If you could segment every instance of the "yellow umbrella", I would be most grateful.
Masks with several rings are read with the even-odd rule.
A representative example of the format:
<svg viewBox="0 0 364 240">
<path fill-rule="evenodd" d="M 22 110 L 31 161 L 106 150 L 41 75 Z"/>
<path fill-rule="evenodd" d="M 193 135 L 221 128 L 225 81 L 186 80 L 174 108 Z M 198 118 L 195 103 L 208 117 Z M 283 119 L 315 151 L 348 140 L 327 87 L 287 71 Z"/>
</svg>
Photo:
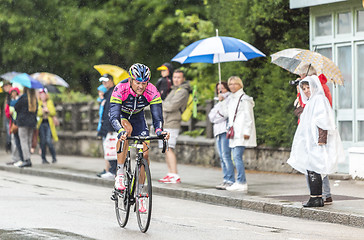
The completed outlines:
<svg viewBox="0 0 364 240">
<path fill-rule="evenodd" d="M 119 67 L 114 65 L 104 64 L 100 64 L 102 65 L 94 65 L 94 67 L 101 75 L 108 74 L 112 75 L 113 76 L 113 80 L 115 85 L 119 83 L 121 81 L 129 77 L 129 75 L 127 71 L 122 68 Z"/>
</svg>

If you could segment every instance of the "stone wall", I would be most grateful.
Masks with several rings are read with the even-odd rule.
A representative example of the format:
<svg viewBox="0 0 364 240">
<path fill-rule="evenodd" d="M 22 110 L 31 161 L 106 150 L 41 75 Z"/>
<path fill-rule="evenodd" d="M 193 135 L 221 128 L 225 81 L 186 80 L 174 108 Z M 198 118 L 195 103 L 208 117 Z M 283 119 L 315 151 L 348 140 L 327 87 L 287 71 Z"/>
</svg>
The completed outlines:
<svg viewBox="0 0 364 240">
<path fill-rule="evenodd" d="M 178 137 L 176 149 L 177 158 L 179 163 L 206 166 L 220 167 L 220 162 L 215 149 L 215 140 L 202 137 L 194 138 L 182 135 Z M 246 169 L 261 171 L 280 172 L 284 172 L 288 173 L 295 172 L 286 162 L 289 157 L 290 149 L 278 148 L 259 147 L 255 148 L 247 148 L 244 153 L 244 161 Z M 85 131 L 74 133 L 69 131 L 65 132 L 58 132 L 59 136 L 59 142 L 55 144 L 57 153 L 63 155 L 76 155 L 96 157 L 102 158 L 102 141 L 96 137 L 96 132 Z M 151 161 L 163 162 L 165 161 L 164 154 L 162 154 L 157 142 L 152 142 L 149 156 L 150 156 Z"/>
<path fill-rule="evenodd" d="M 215 140 L 202 137 L 194 138 L 182 135 L 178 137 L 176 149 L 177 158 L 179 163 L 203 166 L 211 166 L 218 167 L 221 165 L 215 149 Z M 102 158 L 103 154 L 102 145 L 102 140 L 97 138 L 96 131 L 92 132 L 88 131 L 82 131 L 74 133 L 71 131 L 58 131 L 59 138 L 59 142 L 55 143 L 56 152 L 61 155 L 69 155 L 86 156 Z M 258 147 L 256 148 L 247 148 L 244 153 L 244 161 L 246 169 L 259 171 L 280 172 L 290 173 L 295 171 L 286 162 L 289 157 L 290 149 L 262 147 Z M 151 161 L 163 162 L 165 161 L 164 154 L 162 154 L 157 142 L 152 142 L 149 156 L 150 156 Z M 0 144 L 1 148 L 4 148 L 4 132 L 1 130 Z"/>
</svg>

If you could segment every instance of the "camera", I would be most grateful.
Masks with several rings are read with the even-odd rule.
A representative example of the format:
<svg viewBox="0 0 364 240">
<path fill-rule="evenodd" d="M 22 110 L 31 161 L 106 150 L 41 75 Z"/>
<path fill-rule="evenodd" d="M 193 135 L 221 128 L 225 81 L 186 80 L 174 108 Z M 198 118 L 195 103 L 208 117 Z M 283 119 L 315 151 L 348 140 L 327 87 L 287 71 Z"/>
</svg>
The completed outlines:
<svg viewBox="0 0 364 240">
<path fill-rule="evenodd" d="M 292 85 L 296 85 L 296 87 L 299 83 L 301 79 L 297 79 L 295 80 L 289 81 L 289 84 Z"/>
</svg>

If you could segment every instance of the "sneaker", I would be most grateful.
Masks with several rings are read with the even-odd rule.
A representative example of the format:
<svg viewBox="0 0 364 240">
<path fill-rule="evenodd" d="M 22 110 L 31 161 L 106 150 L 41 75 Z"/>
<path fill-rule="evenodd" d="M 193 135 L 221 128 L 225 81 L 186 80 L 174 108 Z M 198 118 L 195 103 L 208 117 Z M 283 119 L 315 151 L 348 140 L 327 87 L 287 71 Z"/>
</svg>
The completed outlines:
<svg viewBox="0 0 364 240">
<path fill-rule="evenodd" d="M 14 166 L 18 167 L 23 164 L 23 161 L 20 160 L 15 163 L 14 162 Z"/>
<path fill-rule="evenodd" d="M 231 191 L 242 191 L 247 192 L 248 188 L 248 187 L 247 183 L 244 184 L 236 182 L 230 186 L 226 187 L 226 190 Z"/>
<path fill-rule="evenodd" d="M 6 165 L 13 165 L 18 161 L 13 162 L 15 161 L 10 161 L 12 162 L 6 162 Z"/>
<path fill-rule="evenodd" d="M 145 199 L 143 198 L 139 198 L 139 211 L 140 213 L 144 213 L 148 210 L 144 207 L 144 203 Z"/>
<path fill-rule="evenodd" d="M 103 171 L 96 174 L 96 176 L 101 177 L 101 175 L 106 173 L 106 172 L 105 168 Z"/>
<path fill-rule="evenodd" d="M 166 181 L 168 181 L 166 180 L 170 178 L 169 174 L 168 176 L 167 174 L 165 177 L 158 180 L 158 182 L 164 183 Z"/>
<path fill-rule="evenodd" d="M 32 164 L 30 160 L 26 160 L 19 166 L 17 166 L 21 168 L 28 167 L 32 167 Z"/>
<path fill-rule="evenodd" d="M 110 180 L 114 180 L 115 179 L 115 175 L 110 172 L 106 172 L 106 173 L 100 175 L 101 178 Z"/>
<path fill-rule="evenodd" d="M 168 175 L 167 176 L 163 178 L 158 180 L 158 182 L 165 183 L 181 183 L 180 177 L 178 175 L 174 176 Z"/>
<path fill-rule="evenodd" d="M 226 190 L 226 184 L 225 186 L 226 182 L 223 182 L 223 183 L 216 185 L 216 187 L 215 188 L 219 190 Z"/>
<path fill-rule="evenodd" d="M 114 184 L 115 189 L 120 190 L 118 191 L 122 191 L 126 189 L 126 187 L 124 185 L 124 174 L 119 174 L 121 175 L 117 175 L 115 178 L 115 186 Z"/>
<path fill-rule="evenodd" d="M 225 189 L 233 184 L 232 182 L 224 182 L 216 186 L 216 189 L 221 190 L 227 190 Z"/>
<path fill-rule="evenodd" d="M 333 201 L 332 197 L 327 197 L 324 201 L 324 205 L 330 205 L 334 202 Z"/>
</svg>

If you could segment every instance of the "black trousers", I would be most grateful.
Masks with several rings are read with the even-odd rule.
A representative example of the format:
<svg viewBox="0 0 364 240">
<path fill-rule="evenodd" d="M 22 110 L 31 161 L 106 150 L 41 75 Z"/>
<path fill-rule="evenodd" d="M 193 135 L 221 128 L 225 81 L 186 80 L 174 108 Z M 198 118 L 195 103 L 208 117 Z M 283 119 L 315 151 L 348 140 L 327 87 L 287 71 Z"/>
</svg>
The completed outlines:
<svg viewBox="0 0 364 240">
<path fill-rule="evenodd" d="M 308 174 L 308 179 L 310 190 L 310 194 L 314 196 L 321 195 L 322 195 L 322 180 L 321 175 L 313 171 L 311 171 L 307 170 Z"/>
</svg>

